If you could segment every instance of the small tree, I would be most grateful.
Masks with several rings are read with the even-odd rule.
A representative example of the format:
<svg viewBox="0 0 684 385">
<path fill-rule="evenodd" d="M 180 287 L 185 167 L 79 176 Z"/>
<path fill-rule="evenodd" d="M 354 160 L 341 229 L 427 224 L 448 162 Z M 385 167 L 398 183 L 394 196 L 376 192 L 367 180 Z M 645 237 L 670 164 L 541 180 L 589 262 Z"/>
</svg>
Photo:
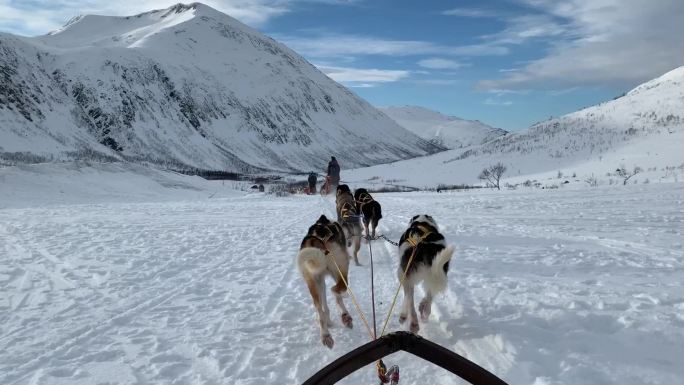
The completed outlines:
<svg viewBox="0 0 684 385">
<path fill-rule="evenodd" d="M 598 179 L 592 174 L 591 176 L 586 178 L 585 181 L 589 186 L 594 187 L 598 187 Z"/>
<path fill-rule="evenodd" d="M 626 185 L 629 179 L 641 172 L 642 170 L 640 167 L 636 166 L 634 168 L 631 172 L 626 169 L 624 165 L 622 165 L 617 169 L 616 170 L 616 175 L 621 177 L 622 179 L 623 177 L 623 185 Z"/>
<path fill-rule="evenodd" d="M 501 177 L 504 173 L 506 171 L 506 167 L 500 162 L 496 164 L 488 167 L 482 170 L 482 171 L 478 177 L 481 180 L 487 181 L 487 184 L 497 188 L 500 191 L 500 181 Z"/>
</svg>

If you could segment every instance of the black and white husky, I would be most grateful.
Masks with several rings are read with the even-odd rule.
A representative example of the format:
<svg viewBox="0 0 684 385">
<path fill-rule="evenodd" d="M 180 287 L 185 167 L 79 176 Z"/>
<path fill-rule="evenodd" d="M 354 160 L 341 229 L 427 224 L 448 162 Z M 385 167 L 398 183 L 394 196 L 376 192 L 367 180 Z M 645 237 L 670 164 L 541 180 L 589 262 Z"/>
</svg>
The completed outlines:
<svg viewBox="0 0 684 385">
<path fill-rule="evenodd" d="M 401 237 L 399 247 L 400 265 L 398 272 L 400 282 L 403 274 L 413 253 L 413 257 L 403 284 L 404 294 L 404 300 L 399 319 L 400 323 L 404 323 L 408 317 L 410 331 L 414 333 L 418 332 L 419 325 L 414 302 L 414 287 L 422 281 L 425 294 L 419 305 L 419 309 L 422 321 L 426 322 L 430 314 L 433 297 L 444 290 L 447 285 L 447 274 L 449 266 L 449 262 L 453 255 L 454 249 L 453 245 L 447 246 L 444 236 L 440 234 L 435 220 L 430 215 L 417 215 L 412 218 L 408 228 Z"/>
</svg>

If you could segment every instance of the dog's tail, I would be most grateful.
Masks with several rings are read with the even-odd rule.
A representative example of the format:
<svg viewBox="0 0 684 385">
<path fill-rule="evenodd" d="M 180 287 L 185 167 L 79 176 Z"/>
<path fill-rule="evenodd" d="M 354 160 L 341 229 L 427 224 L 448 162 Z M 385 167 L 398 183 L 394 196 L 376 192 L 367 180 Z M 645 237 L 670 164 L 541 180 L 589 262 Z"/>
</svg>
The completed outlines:
<svg viewBox="0 0 684 385">
<path fill-rule="evenodd" d="M 446 287 L 447 283 L 447 276 L 444 267 L 451 259 L 455 249 L 453 245 L 449 245 L 438 254 L 436 256 L 432 263 L 429 276 L 425 281 L 426 289 L 430 291 L 433 295 L 443 291 Z"/>
<path fill-rule="evenodd" d="M 325 253 L 321 250 L 317 248 L 311 247 L 305 247 L 299 251 L 297 259 L 299 269 L 303 274 L 307 273 L 313 275 L 318 275 L 326 269 L 326 257 Z"/>
</svg>

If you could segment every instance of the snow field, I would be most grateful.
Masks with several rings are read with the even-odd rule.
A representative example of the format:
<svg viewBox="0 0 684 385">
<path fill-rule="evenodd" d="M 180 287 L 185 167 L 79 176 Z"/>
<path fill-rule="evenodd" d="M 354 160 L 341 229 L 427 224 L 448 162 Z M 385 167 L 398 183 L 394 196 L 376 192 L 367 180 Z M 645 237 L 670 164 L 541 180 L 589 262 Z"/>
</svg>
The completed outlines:
<svg viewBox="0 0 684 385">
<path fill-rule="evenodd" d="M 278 198 L 262 194 L 234 195 L 225 197 L 157 202 L 123 202 L 0 209 L 0 384 L 228 384 L 301 383 L 324 365 L 368 340 L 367 332 L 348 297 L 345 301 L 354 319 L 354 330 L 343 329 L 331 294 L 328 298 L 335 327 L 331 330 L 336 346 L 330 351 L 320 344 L 314 308 L 294 261 L 302 236 L 320 214 L 334 215 L 333 199 L 309 195 Z M 672 183 L 577 190 L 383 194 L 374 195 L 384 208 L 378 232 L 396 241 L 413 214 L 433 214 L 447 240 L 456 246 L 447 291 L 435 299 L 430 322 L 421 323 L 421 335 L 471 359 L 512 384 L 672 384 L 684 382 L 684 247 L 684 184 Z M 373 241 L 378 325 L 383 321 L 397 285 L 395 248 L 386 242 Z M 395 353 L 384 362 L 401 366 L 402 383 L 454 384 L 463 383 L 441 369 L 405 353 Z M 363 242 L 360 257 L 363 267 L 351 266 L 350 281 L 366 315 L 370 317 L 368 245 Z M 374 367 L 356 372 L 342 384 L 375 383 Z M 399 330 L 396 311 L 388 329 Z"/>
</svg>

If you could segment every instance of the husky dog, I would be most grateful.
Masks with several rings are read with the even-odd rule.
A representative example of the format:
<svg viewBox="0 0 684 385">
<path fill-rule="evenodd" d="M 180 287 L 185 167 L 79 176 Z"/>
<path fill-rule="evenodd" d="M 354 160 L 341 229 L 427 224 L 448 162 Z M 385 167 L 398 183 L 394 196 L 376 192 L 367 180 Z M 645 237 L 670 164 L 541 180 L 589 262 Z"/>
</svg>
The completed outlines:
<svg viewBox="0 0 684 385">
<path fill-rule="evenodd" d="M 321 342 L 328 348 L 333 348 L 334 341 L 328 329 L 332 324 L 325 290 L 325 279 L 327 275 L 333 277 L 336 283 L 331 289 L 341 313 L 341 321 L 348 328 L 353 328 L 352 319 L 344 304 L 342 296 L 347 289 L 346 284 L 350 257 L 347 250 L 344 232 L 338 223 L 331 221 L 323 214 L 309 229 L 301 244 L 297 259 L 299 269 L 307 285 L 319 318 Z"/>
<path fill-rule="evenodd" d="M 356 265 L 360 265 L 358 261 L 358 254 L 360 247 L 362 230 L 354 199 L 347 184 L 338 185 L 336 192 L 336 202 L 337 220 L 344 230 L 345 236 L 347 240 L 347 246 L 350 247 L 353 245 L 353 258 Z"/>
<path fill-rule="evenodd" d="M 399 246 L 400 266 L 398 270 L 399 282 L 413 254 L 412 260 L 403 284 L 404 294 L 404 300 L 399 319 L 400 323 L 404 323 L 408 317 L 410 331 L 414 333 L 418 332 L 419 325 L 414 302 L 414 286 L 423 281 L 423 287 L 426 294 L 419 304 L 419 309 L 422 321 L 426 322 L 430 314 L 433 296 L 444 290 L 447 284 L 447 274 L 449 262 L 453 255 L 454 249 L 452 245 L 447 246 L 444 236 L 440 234 L 435 220 L 430 215 L 416 215 L 411 220 L 408 228 L 401 237 Z"/>
<path fill-rule="evenodd" d="M 363 215 L 363 222 L 366 236 L 368 237 L 375 238 L 376 230 L 379 221 L 382 217 L 381 209 L 381 205 L 376 201 L 372 197 L 365 188 L 360 188 L 355 190 L 354 194 L 354 198 L 356 205 L 357 212 Z"/>
</svg>

